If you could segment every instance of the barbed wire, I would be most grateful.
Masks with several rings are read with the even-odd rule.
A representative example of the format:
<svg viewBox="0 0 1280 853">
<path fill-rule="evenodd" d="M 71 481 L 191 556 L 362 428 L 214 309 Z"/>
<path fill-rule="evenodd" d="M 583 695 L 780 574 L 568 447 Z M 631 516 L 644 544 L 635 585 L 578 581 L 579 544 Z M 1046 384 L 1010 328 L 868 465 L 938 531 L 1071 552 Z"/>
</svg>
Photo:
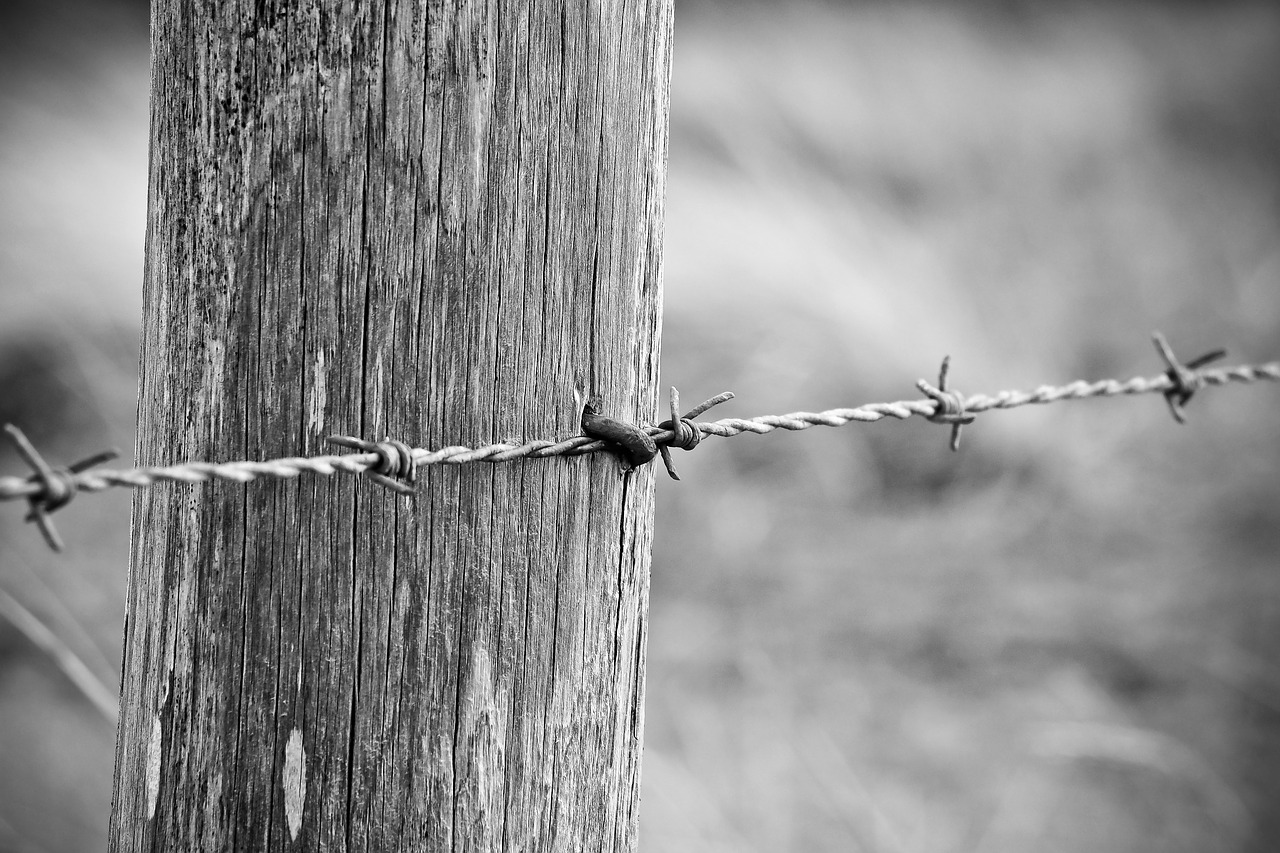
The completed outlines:
<svg viewBox="0 0 1280 853">
<path fill-rule="evenodd" d="M 262 478 L 289 479 L 305 474 L 364 474 L 397 491 L 411 494 L 415 468 L 432 465 L 495 464 L 517 460 L 581 455 L 604 451 L 618 453 L 630 468 L 646 462 L 655 454 L 644 448 L 655 446 L 672 477 L 679 480 L 668 451 L 672 447 L 692 450 L 704 436 L 730 437 L 744 433 L 764 434 L 778 430 L 800 431 L 816 426 L 839 427 L 853 422 L 868 423 L 888 418 L 904 420 L 917 416 L 951 427 L 951 448 L 957 450 L 961 428 L 981 412 L 1093 398 L 1162 393 L 1175 420 L 1183 422 L 1183 407 L 1201 387 L 1264 381 L 1280 382 L 1280 362 L 1209 369 L 1203 365 L 1226 354 L 1219 349 L 1184 364 L 1177 360 L 1162 335 L 1155 333 L 1154 344 L 1169 368 L 1160 376 L 1073 382 L 1063 385 L 967 396 L 947 387 L 949 356 L 943 360 L 937 387 L 922 379 L 916 383 L 926 398 L 834 409 L 702 422 L 693 419 L 735 395 L 726 391 L 679 416 L 678 392 L 671 388 L 671 420 L 642 428 L 598 416 L 590 403 L 583 409 L 594 417 L 582 419 L 585 434 L 558 440 L 535 440 L 519 444 L 502 442 L 477 447 L 451 446 L 438 449 L 412 448 L 400 441 L 372 442 L 349 436 L 330 436 L 328 442 L 363 452 L 220 463 L 195 461 L 163 466 L 108 471 L 94 467 L 117 454 L 111 450 L 61 469 L 47 464 L 18 428 L 7 425 L 6 430 L 34 473 L 27 477 L 0 476 L 0 501 L 26 498 L 31 508 L 26 520 L 35 521 L 52 549 L 63 547 L 48 515 L 68 502 L 78 492 L 98 492 L 114 487 L 146 488 L 163 482 L 198 483 L 213 480 L 246 483 Z"/>
</svg>

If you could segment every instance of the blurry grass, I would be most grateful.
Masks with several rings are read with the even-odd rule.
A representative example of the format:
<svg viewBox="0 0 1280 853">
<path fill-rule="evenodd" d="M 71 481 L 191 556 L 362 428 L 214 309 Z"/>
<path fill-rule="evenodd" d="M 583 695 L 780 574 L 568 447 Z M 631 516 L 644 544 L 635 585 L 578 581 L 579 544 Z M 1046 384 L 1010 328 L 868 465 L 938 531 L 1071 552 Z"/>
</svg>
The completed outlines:
<svg viewBox="0 0 1280 853">
<path fill-rule="evenodd" d="M 1156 398 L 1076 403 L 981 416 L 953 456 L 943 428 L 915 420 L 710 441 L 679 460 L 684 482 L 661 487 L 653 585 L 641 846 L 645 851 L 888 851 L 1271 850 L 1280 838 L 1280 666 L 1275 649 L 1280 623 L 1280 395 L 1269 386 L 1205 391 L 1179 429 Z M 1160 327 L 1184 355 L 1227 344 L 1240 361 L 1280 355 L 1280 13 L 1263 4 L 678 3 L 666 257 L 665 375 L 691 399 L 732 388 L 727 417 L 907 398 L 950 352 L 955 384 L 969 392 L 1160 371 L 1146 335 Z M 131 441 L 145 171 L 146 37 L 129 5 L 72 3 L 0 52 L 0 104 L 0 407 L 60 459 Z M 111 731 L 29 644 L 0 627 L 0 849 L 98 850 L 110 801 Z M 118 662 L 130 496 L 121 492 L 78 502 L 58 515 L 70 552 L 54 560 L 13 512 L 0 513 L 0 582 L 91 663 L 96 649 Z"/>
<path fill-rule="evenodd" d="M 708 443 L 681 463 L 684 483 L 662 488 L 654 567 L 642 843 L 645 850 L 1271 850 L 1278 841 L 1276 609 L 1280 608 L 1280 460 L 1274 388 L 1198 397 L 1186 428 L 1175 427 L 1158 399 L 1080 403 L 980 416 L 958 457 L 946 452 L 946 429 L 925 423 L 888 423 Z M 1225 343 L 1239 360 L 1265 360 L 1280 351 L 1280 97 L 1280 15 L 1265 5 L 820 4 L 750 5 L 705 2 L 681 7 L 675 57 L 667 233 L 664 377 L 692 396 L 728 388 L 740 394 L 726 414 L 749 415 L 905 398 L 948 352 L 958 387 L 975 392 L 1160 372 L 1146 333 L 1163 328 L 1187 355 Z"/>
<path fill-rule="evenodd" d="M 127 451 L 132 446 L 146 182 L 148 60 L 145 3 L 8 1 L 0 6 L 0 422 L 18 423 L 53 461 L 69 461 L 113 444 Z M 0 622 L 0 851 L 56 853 L 105 849 L 115 729 L 43 652 L 6 622 Z M 8 504 L 0 514 L 0 587 L 51 631 L 115 697 L 118 687 L 128 549 L 130 495 L 124 492 L 79 499 L 58 513 L 57 523 L 69 549 L 61 556 L 48 552 L 35 529 L 22 523 L 22 506 Z M 5 442 L 0 448 L 0 472 L 16 473 L 24 467 Z"/>
</svg>

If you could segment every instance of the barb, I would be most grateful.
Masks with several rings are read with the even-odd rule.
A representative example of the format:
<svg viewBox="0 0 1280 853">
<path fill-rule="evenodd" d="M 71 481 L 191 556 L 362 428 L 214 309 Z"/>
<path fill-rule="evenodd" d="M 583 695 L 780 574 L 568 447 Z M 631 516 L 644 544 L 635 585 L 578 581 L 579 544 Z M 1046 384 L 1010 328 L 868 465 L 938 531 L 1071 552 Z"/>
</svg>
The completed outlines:
<svg viewBox="0 0 1280 853">
<path fill-rule="evenodd" d="M 377 455 L 379 463 L 366 469 L 365 474 L 368 478 L 400 494 L 413 495 L 416 477 L 416 462 L 413 456 L 413 450 L 405 443 L 388 438 L 382 443 L 367 442 L 356 437 L 332 435 L 325 439 L 329 444 L 367 451 Z M 403 481 L 392 479 L 392 476 L 399 477 Z"/>
<path fill-rule="evenodd" d="M 34 521 L 51 549 L 57 552 L 63 550 L 63 543 L 50 517 L 51 513 L 64 506 L 73 499 L 78 488 L 75 475 L 119 456 L 119 451 L 113 448 L 99 453 L 64 468 L 54 468 L 47 463 L 19 428 L 7 423 L 4 428 L 16 450 L 33 470 L 33 474 L 24 481 L 36 488 L 27 497 L 30 509 L 25 521 Z M 0 487 L 0 499 L 4 490 Z"/>
<path fill-rule="evenodd" d="M 947 385 L 950 362 L 950 355 L 946 355 L 943 360 L 940 367 L 938 384 L 936 388 L 922 378 L 915 385 L 937 403 L 934 414 L 925 416 L 931 422 L 951 426 L 950 449 L 954 452 L 958 451 L 962 426 L 974 422 L 975 416 L 966 413 L 966 402 L 962 393 L 957 389 L 948 390 Z"/>
<path fill-rule="evenodd" d="M 1225 349 L 1216 349 L 1198 357 L 1184 365 L 1179 360 L 1163 335 L 1158 330 L 1152 335 L 1157 352 L 1169 368 L 1165 373 L 1171 383 L 1171 387 L 1163 393 L 1174 420 L 1180 424 L 1186 424 L 1183 409 L 1193 396 L 1203 385 L 1203 379 L 1195 370 L 1223 357 L 1228 353 Z"/>
<path fill-rule="evenodd" d="M 27 478 L 0 476 L 0 500 L 26 499 L 45 514 L 68 500 L 61 491 L 99 492 L 113 487 L 146 488 L 162 482 L 196 483 L 214 480 L 245 483 L 265 477 L 287 479 L 306 474 L 396 474 L 406 479 L 414 468 L 430 465 L 455 465 L 483 462 L 495 463 L 617 450 L 612 442 L 581 435 L 557 441 L 537 440 L 521 444 L 498 443 L 475 448 L 452 446 L 435 450 L 409 448 L 407 469 L 399 441 L 373 444 L 374 450 L 355 454 L 294 457 L 262 461 L 199 462 L 126 470 L 84 469 L 103 460 L 100 455 L 61 472 L 52 469 L 53 492 L 41 472 Z M 947 403 L 933 395 L 923 399 L 862 405 L 858 407 L 702 422 L 691 421 L 709 407 L 730 398 L 728 393 L 713 398 L 684 416 L 643 429 L 661 450 L 686 446 L 690 427 L 702 436 L 728 437 L 747 432 L 763 434 L 780 429 L 796 431 L 818 426 L 838 427 L 854 422 L 873 422 L 888 418 L 904 420 L 916 415 L 960 427 L 976 413 L 1081 399 L 1149 394 L 1176 395 L 1182 405 L 1185 391 L 1235 383 L 1280 382 L 1280 362 L 1194 370 L 1195 361 L 1184 367 L 1191 378 L 1172 378 L 1169 372 L 1150 378 L 1137 377 L 1127 380 L 1078 381 L 1059 386 L 1042 386 L 1032 391 L 1005 391 L 992 395 L 976 394 Z M 401 491 L 407 485 L 385 478 Z M 938 387 L 940 395 L 958 394 Z"/>
<path fill-rule="evenodd" d="M 665 468 L 672 479 L 680 480 L 670 454 L 670 448 L 675 447 L 688 451 L 697 447 L 701 440 L 702 433 L 693 419 L 715 406 L 734 398 L 733 392 L 724 392 L 706 400 L 683 416 L 679 416 L 679 392 L 673 385 L 670 389 L 669 401 L 670 419 L 658 424 L 658 429 L 671 431 L 671 438 L 659 446 Z"/>
</svg>

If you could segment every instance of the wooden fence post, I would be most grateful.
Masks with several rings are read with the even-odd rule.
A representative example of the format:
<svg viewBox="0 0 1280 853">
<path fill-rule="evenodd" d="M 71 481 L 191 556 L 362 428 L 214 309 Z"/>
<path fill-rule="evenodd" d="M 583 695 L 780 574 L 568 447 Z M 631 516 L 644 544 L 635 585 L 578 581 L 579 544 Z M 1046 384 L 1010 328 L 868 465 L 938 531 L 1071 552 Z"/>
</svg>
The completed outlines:
<svg viewBox="0 0 1280 853">
<path fill-rule="evenodd" d="M 153 5 L 150 193 L 137 460 L 140 465 L 327 453 L 324 437 L 335 432 L 433 447 L 577 434 L 576 395 L 601 394 L 609 415 L 643 421 L 656 415 L 662 218 L 672 0 L 428 1 L 157 0 Z M 599 455 L 421 469 L 415 498 L 351 476 L 155 487 L 136 494 L 111 850 L 633 850 L 636 839 L 653 467 L 624 476 L 615 457 Z"/>
</svg>

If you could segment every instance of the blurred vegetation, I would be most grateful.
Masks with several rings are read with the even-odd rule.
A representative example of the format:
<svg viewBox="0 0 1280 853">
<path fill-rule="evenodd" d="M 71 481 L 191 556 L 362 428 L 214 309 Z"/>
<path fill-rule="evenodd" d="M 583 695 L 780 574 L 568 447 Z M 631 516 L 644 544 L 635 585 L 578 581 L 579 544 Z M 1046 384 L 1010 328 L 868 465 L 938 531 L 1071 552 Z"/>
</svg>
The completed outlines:
<svg viewBox="0 0 1280 853">
<path fill-rule="evenodd" d="M 1091 402 L 980 416 L 957 456 L 946 451 L 946 429 L 918 421 L 712 442 L 680 462 L 684 483 L 661 485 L 653 585 L 642 841 L 645 850 L 1139 851 L 1273 850 L 1277 844 L 1280 589 L 1280 396 L 1268 388 L 1196 398 L 1187 428 L 1174 426 L 1159 399 Z M 674 71 L 667 230 L 664 377 L 691 397 L 731 388 L 742 416 L 915 397 L 911 384 L 950 352 L 958 387 L 973 391 L 1160 372 L 1146 335 L 1160 327 L 1188 357 L 1222 343 L 1241 361 L 1280 353 L 1280 16 L 1272 6 L 1236 4 L 702 4 L 680 5 Z"/>
<path fill-rule="evenodd" d="M 943 428 L 916 420 L 709 441 L 679 461 L 683 483 L 661 482 L 653 581 L 641 848 L 646 851 L 1270 851 L 1280 844 L 1280 440 L 1280 393 L 1266 386 L 1207 390 L 1190 404 L 1188 426 L 1174 425 L 1159 398 L 1084 402 L 982 415 L 953 456 Z M 690 400 L 731 388 L 740 398 L 716 411 L 746 416 L 907 398 L 950 352 L 955 385 L 972 392 L 1160 372 L 1147 335 L 1159 327 L 1186 358 L 1222 344 L 1241 362 L 1280 356 L 1280 9 L 1264 3 L 737 3 L 678 3 L 666 243 L 665 377 Z M 0 23 L 0 418 L 20 423 L 59 459 L 131 441 L 145 192 L 147 58 L 144 3 L 21 2 Z M 100 850 L 110 798 L 113 731 L 19 633 L 0 623 L 0 851 Z M 55 559 L 14 508 L 0 514 L 0 585 L 43 619 L 114 689 L 128 548 L 128 494 L 83 499 L 58 516 L 70 552 Z"/>
</svg>

